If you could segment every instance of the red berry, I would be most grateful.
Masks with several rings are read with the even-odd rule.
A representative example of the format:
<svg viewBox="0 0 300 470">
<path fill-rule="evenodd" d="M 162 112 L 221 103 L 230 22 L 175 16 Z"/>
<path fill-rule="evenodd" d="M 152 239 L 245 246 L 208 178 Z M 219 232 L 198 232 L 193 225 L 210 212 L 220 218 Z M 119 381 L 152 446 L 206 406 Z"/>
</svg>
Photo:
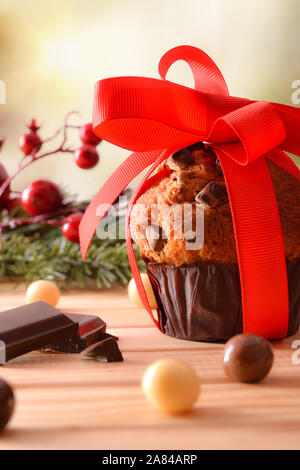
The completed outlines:
<svg viewBox="0 0 300 470">
<path fill-rule="evenodd" d="M 62 203 L 62 196 L 60 191 L 57 185 L 49 181 L 43 180 L 37 180 L 25 188 L 22 193 L 20 201 L 23 208 L 27 213 L 33 216 L 56 210 L 56 209 L 60 207 Z"/>
<path fill-rule="evenodd" d="M 19 142 L 19 147 L 24 154 L 26 155 L 30 155 L 33 153 L 37 153 L 40 149 L 42 145 L 42 141 L 38 135 L 37 132 L 39 130 L 39 126 L 37 124 L 35 119 L 32 119 L 31 123 L 27 126 L 30 131 L 30 132 L 21 136 Z"/>
<path fill-rule="evenodd" d="M 6 195 L 5 193 L 1 196 L 0 201 L 0 210 L 5 209 L 7 209 L 7 207 L 9 199 L 8 200 L 9 196 L 10 195 Z"/>
<path fill-rule="evenodd" d="M 99 138 L 93 131 L 93 127 L 92 123 L 88 123 L 80 127 L 79 134 L 80 139 L 83 143 L 92 145 L 96 146 L 100 143 L 102 139 Z"/>
<path fill-rule="evenodd" d="M 75 163 L 76 161 L 77 167 L 78 166 L 83 169 L 89 169 L 94 167 L 98 163 L 99 159 L 99 155 L 95 147 L 91 145 L 84 144 L 84 145 L 74 151 Z"/>
<path fill-rule="evenodd" d="M 8 199 L 10 192 L 10 185 L 8 185 L 4 191 L 4 192 L 0 198 L 0 209 L 6 208 Z M 8 174 L 4 166 L 0 163 L 0 187 L 6 180 L 8 178 Z"/>
<path fill-rule="evenodd" d="M 39 151 L 42 145 L 42 142 L 40 138 L 36 132 L 32 131 L 30 131 L 30 132 L 21 136 L 19 140 L 19 147 L 24 154 L 27 155 L 31 155 L 33 152 L 36 153 Z"/>
<path fill-rule="evenodd" d="M 79 225 L 82 218 L 82 214 L 80 213 L 76 213 L 69 216 L 65 219 L 64 220 L 61 229 L 61 231 L 64 237 L 73 242 L 78 242 L 79 240 Z"/>
<path fill-rule="evenodd" d="M 8 198 L 5 205 L 6 209 L 10 212 L 19 206 L 20 206 L 20 198 L 18 197 L 11 197 L 13 198 Z M 16 213 L 20 211 L 16 210 Z"/>
<path fill-rule="evenodd" d="M 0 162 L 0 187 L 8 177 L 8 174 L 4 166 Z M 5 190 L 4 193 L 4 194 L 8 195 L 10 192 L 10 185 L 8 185 Z"/>
</svg>

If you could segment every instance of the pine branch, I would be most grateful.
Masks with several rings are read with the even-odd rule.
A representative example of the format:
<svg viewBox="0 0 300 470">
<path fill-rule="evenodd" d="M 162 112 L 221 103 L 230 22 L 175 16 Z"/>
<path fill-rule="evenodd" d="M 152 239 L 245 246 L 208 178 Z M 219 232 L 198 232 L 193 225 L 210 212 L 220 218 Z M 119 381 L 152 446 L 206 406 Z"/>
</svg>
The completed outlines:
<svg viewBox="0 0 300 470">
<path fill-rule="evenodd" d="M 125 242 L 120 240 L 100 240 L 95 237 L 88 252 L 85 263 L 82 260 L 79 245 L 68 241 L 62 236 L 59 228 L 36 224 L 24 226 L 5 232 L 2 237 L 2 248 L 0 252 L 0 278 L 7 278 L 21 282 L 29 283 L 38 279 L 48 279 L 55 282 L 62 287 L 66 287 L 72 283 L 76 284 L 80 287 L 84 287 L 89 281 L 95 281 L 98 288 L 109 287 L 115 283 L 125 285 L 131 277 Z M 140 259 L 136 248 L 136 253 L 139 264 L 142 270 L 145 263 Z"/>
</svg>

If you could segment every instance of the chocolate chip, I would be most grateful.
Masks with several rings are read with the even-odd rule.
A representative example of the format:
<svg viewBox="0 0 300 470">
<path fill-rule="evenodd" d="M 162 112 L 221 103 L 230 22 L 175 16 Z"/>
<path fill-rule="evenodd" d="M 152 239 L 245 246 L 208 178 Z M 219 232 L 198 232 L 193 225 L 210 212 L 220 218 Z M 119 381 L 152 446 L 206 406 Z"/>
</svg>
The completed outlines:
<svg viewBox="0 0 300 470">
<path fill-rule="evenodd" d="M 161 227 L 157 225 L 154 224 L 147 226 L 145 231 L 145 235 L 148 242 L 149 246 L 153 251 L 158 252 L 162 250 L 167 242 L 167 239 L 162 227 Z"/>
<path fill-rule="evenodd" d="M 208 207 L 215 207 L 219 205 L 227 199 L 227 191 L 225 183 L 221 182 L 211 181 L 196 195 L 195 200 L 198 203 L 203 204 Z"/>
<path fill-rule="evenodd" d="M 211 182 L 210 187 L 210 191 L 212 195 L 216 198 L 224 198 L 227 196 L 227 192 L 226 185 L 221 183 L 213 182 Z"/>
<path fill-rule="evenodd" d="M 180 168 L 186 168 L 193 165 L 195 162 L 194 158 L 191 152 L 191 151 L 186 148 L 183 148 L 172 155 L 172 159 L 176 164 Z"/>
<path fill-rule="evenodd" d="M 223 364 L 226 374 L 231 378 L 240 382 L 247 383 L 256 382 L 263 379 L 267 375 L 271 368 L 273 363 L 273 352 L 271 344 L 267 340 L 260 336 L 252 334 L 240 334 L 231 338 L 226 344 L 224 350 Z"/>
<path fill-rule="evenodd" d="M 204 143 L 200 141 L 196 143 L 191 145 L 188 147 L 186 148 L 191 152 L 205 150 L 205 148 L 206 148 Z"/>
<path fill-rule="evenodd" d="M 82 354 L 86 357 L 96 359 L 100 361 L 107 362 L 119 362 L 123 361 L 123 357 L 121 352 L 115 339 L 111 336 L 91 345 L 91 346 L 84 350 Z"/>
<path fill-rule="evenodd" d="M 201 155 L 205 162 L 211 164 L 209 165 L 214 165 L 216 161 L 216 155 L 214 151 L 210 146 L 205 144 L 202 142 L 198 142 L 186 148 L 192 153 L 195 151 L 201 152 Z"/>
</svg>

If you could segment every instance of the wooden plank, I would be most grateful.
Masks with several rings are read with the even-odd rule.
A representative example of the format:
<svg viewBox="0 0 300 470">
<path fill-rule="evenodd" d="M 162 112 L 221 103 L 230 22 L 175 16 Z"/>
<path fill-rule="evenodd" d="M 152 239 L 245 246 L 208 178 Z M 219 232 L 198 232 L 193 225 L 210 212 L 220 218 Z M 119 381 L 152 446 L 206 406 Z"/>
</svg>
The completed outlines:
<svg viewBox="0 0 300 470">
<path fill-rule="evenodd" d="M 251 415 L 240 415 L 240 419 L 234 419 L 238 414 L 229 413 L 225 410 L 218 410 L 208 409 L 199 412 L 199 425 L 190 433 L 188 421 L 185 428 L 179 429 L 175 426 L 164 430 L 160 426 L 141 429 L 129 425 L 125 428 L 111 429 L 82 429 L 75 427 L 68 429 L 57 429 L 49 428 L 29 429 L 25 427 L 13 427 L 1 435 L 0 450 L 33 449 L 73 449 L 78 450 L 83 449 L 104 450 L 103 455 L 108 455 L 113 449 L 160 449 L 164 450 L 183 449 L 215 450 L 258 449 L 280 449 L 284 450 L 299 449 L 299 423 L 291 420 L 275 421 L 270 420 L 258 424 L 251 419 Z M 98 461 L 101 462 L 101 454 Z"/>
<path fill-rule="evenodd" d="M 288 449 L 299 448 L 300 436 L 300 365 L 292 364 L 292 342 L 300 338 L 300 334 L 274 344 L 275 362 L 270 374 L 262 383 L 249 385 L 234 383 L 225 376 L 222 367 L 222 355 L 223 345 L 182 341 L 162 335 L 152 324 L 144 312 L 132 306 L 124 290 L 115 291 L 77 291 L 63 294 L 59 305 L 63 310 L 81 313 L 100 314 L 108 323 L 110 331 L 120 337 L 120 347 L 124 356 L 124 363 L 105 364 L 83 358 L 79 355 L 34 352 L 14 360 L 1 368 L 0 374 L 14 386 L 17 399 L 17 408 L 9 427 L 1 436 L 0 449 L 81 449 L 136 449 L 140 448 L 153 449 L 233 449 L 271 448 Z M 182 416 L 169 416 L 152 409 L 145 400 L 139 383 L 148 364 L 163 357 L 170 357 L 183 359 L 193 366 L 201 379 L 202 391 L 194 411 Z M 24 286 L 13 291 L 9 284 L 0 288 L 2 308 L 18 306 L 24 302 Z"/>
<path fill-rule="evenodd" d="M 57 385 L 74 386 L 82 385 L 88 388 L 93 385 L 109 384 L 114 385 L 125 384 L 138 384 L 146 367 L 154 361 L 164 357 L 170 357 L 185 360 L 198 372 L 199 376 L 204 383 L 215 384 L 226 384 L 230 380 L 225 376 L 222 366 L 222 348 L 220 344 L 217 349 L 182 350 L 178 349 L 168 349 L 152 351 L 127 351 L 125 343 L 123 348 L 124 363 L 101 363 L 83 358 L 79 355 L 43 353 L 34 352 L 14 360 L 1 368 L 1 375 L 18 387 L 29 387 L 33 385 L 43 387 L 53 387 Z M 297 388 L 300 383 L 299 367 L 286 358 L 284 350 L 275 348 L 275 364 L 270 374 L 266 380 L 274 382 L 274 387 L 276 392 L 278 383 L 283 387 L 290 388 L 294 383 Z M 252 390 L 253 386 L 234 384 L 234 388 L 239 387 L 245 393 L 248 389 Z"/>
<path fill-rule="evenodd" d="M 113 290 L 113 305 L 111 290 L 73 291 L 63 292 L 57 308 L 66 313 L 82 313 L 100 316 L 112 328 L 132 327 L 141 326 L 145 327 L 152 326 L 153 324 L 148 314 L 142 309 L 137 308 L 132 302 L 126 294 L 126 289 L 120 287 Z M 24 304 L 26 288 L 23 284 L 16 286 L 7 283 L 3 284 L 0 283 L 0 296 L 1 302 L 0 307 L 0 311 L 2 311 L 19 306 Z"/>
</svg>

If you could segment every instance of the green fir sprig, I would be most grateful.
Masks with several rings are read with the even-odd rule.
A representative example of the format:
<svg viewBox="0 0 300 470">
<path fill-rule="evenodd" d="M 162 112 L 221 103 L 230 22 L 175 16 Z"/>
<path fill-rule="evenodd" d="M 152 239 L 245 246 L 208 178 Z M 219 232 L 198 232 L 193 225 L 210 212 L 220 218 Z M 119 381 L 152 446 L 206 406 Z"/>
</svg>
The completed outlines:
<svg viewBox="0 0 300 470">
<path fill-rule="evenodd" d="M 38 279 L 47 279 L 55 282 L 62 287 L 67 287 L 74 283 L 81 288 L 92 282 L 99 288 L 109 288 L 115 283 L 126 285 L 131 276 L 125 242 L 119 239 L 111 240 L 112 239 L 100 240 L 95 236 L 87 254 L 86 261 L 83 262 L 78 244 L 70 242 L 61 235 L 60 228 L 36 224 L 32 224 L 5 231 L 2 236 L 2 247 L 0 253 L 0 276 L 2 280 L 6 279 L 29 283 Z M 142 269 L 143 263 L 136 249 L 137 261 Z"/>
</svg>

